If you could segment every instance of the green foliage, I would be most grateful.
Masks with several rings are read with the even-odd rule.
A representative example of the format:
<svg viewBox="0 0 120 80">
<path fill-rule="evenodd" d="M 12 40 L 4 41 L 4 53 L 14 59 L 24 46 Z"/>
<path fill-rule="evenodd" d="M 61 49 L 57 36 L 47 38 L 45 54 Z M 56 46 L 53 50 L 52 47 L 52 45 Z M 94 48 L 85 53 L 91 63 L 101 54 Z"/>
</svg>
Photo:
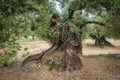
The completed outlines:
<svg viewBox="0 0 120 80">
<path fill-rule="evenodd" d="M 72 23 L 69 24 L 70 31 L 79 35 L 80 35 L 80 33 L 81 31 L 79 27 Z"/>
<path fill-rule="evenodd" d="M 64 9 L 61 15 L 62 19 L 64 22 L 68 20 L 69 10 L 69 5 L 67 5 Z"/>
<path fill-rule="evenodd" d="M 87 27 L 88 31 L 88 35 L 92 34 L 93 35 L 97 37 L 95 38 L 99 38 L 98 39 L 103 36 L 107 36 L 106 31 L 105 32 L 104 27 L 97 25 L 88 25 L 88 29 Z"/>
<path fill-rule="evenodd" d="M 64 20 L 67 20 L 68 18 L 69 10 L 71 10 L 71 9 L 75 11 L 77 11 L 80 13 L 76 16 L 75 14 L 76 17 L 82 16 L 80 15 L 86 14 L 86 16 L 80 19 L 76 18 L 76 22 L 78 22 L 78 21 L 84 25 L 85 23 L 86 21 L 87 23 L 86 19 L 87 17 L 87 20 L 100 22 L 107 23 L 104 25 L 107 25 L 103 28 L 105 29 L 103 33 L 104 35 L 105 31 L 108 38 L 109 37 L 113 38 L 118 39 L 120 38 L 119 33 L 120 35 L 120 29 L 119 24 L 120 26 L 119 22 L 120 24 L 120 0 L 108 0 L 110 1 L 106 0 L 56 0 L 58 1 L 62 4 L 65 10 L 63 10 L 63 15 L 62 15 Z M 103 34 L 101 34 L 102 32 L 100 31 L 101 36 Z M 82 24 L 81 27 L 83 27 Z M 84 32 L 84 30 L 81 31 Z M 93 32 L 94 34 L 94 31 Z"/>
<path fill-rule="evenodd" d="M 37 30 L 36 35 L 39 39 L 40 39 L 50 42 L 54 34 L 54 31 L 49 27 L 41 27 Z"/>
<path fill-rule="evenodd" d="M 33 0 L 35 1 L 27 0 L 1 0 L 0 3 L 1 3 L 0 8 L 0 39 L 0 50 L 4 50 L 5 54 L 3 53 L 1 57 L 0 55 L 0 66 L 1 66 L 8 63 L 8 61 L 14 57 L 17 53 L 17 52 L 20 48 L 20 47 L 17 42 L 17 41 L 20 37 L 24 37 L 27 38 L 29 36 L 33 35 L 35 33 L 39 32 L 40 28 L 41 27 L 48 27 L 48 26 L 50 19 L 51 14 L 50 7 L 52 10 L 52 7 L 48 0 Z M 34 32 L 32 31 L 31 30 L 32 25 L 33 27 L 33 23 L 36 28 L 36 30 Z M 39 36 L 37 35 L 42 35 L 40 34 L 36 34 L 37 38 Z M 46 32 L 47 34 L 46 30 L 42 30 Z M 42 33 L 44 33 L 43 31 Z M 43 38 L 42 36 L 41 38 Z"/>
<path fill-rule="evenodd" d="M 111 15 L 108 17 L 107 24 L 109 26 L 106 26 L 106 33 L 110 35 L 108 36 L 111 37 L 115 39 L 120 39 L 120 14 L 114 14 L 116 15 Z"/>
<path fill-rule="evenodd" d="M 49 70 L 50 71 L 52 71 L 53 70 L 55 65 L 52 63 L 51 65 L 50 63 Z"/>
<path fill-rule="evenodd" d="M 98 24 L 93 24 L 95 23 L 86 25 L 86 27 L 84 27 L 82 33 L 83 31 L 83 37 L 86 38 L 84 37 L 89 38 L 90 37 L 91 38 L 90 34 L 91 35 L 93 35 L 97 37 L 95 38 L 99 38 L 103 36 L 108 36 L 108 34 L 106 34 L 106 29 L 105 28 L 107 27 L 103 26 L 102 26 Z M 96 15 L 93 16 L 89 17 L 88 17 L 85 22 L 89 21 L 93 21 L 105 23 L 106 19 L 100 16 Z M 85 15 L 85 17 L 86 17 L 86 16 Z"/>
<path fill-rule="evenodd" d="M 16 56 L 18 50 L 20 50 L 21 46 L 20 48 L 19 44 L 15 43 L 13 44 L 9 44 L 8 46 L 8 43 L 6 47 L 4 47 L 5 54 L 1 56 L 0 57 L 0 66 L 4 66 L 8 64 L 9 60 L 10 60 L 14 57 Z"/>
<path fill-rule="evenodd" d="M 25 49 L 24 47 L 24 51 L 27 51 L 28 50 L 27 46 Z"/>
</svg>

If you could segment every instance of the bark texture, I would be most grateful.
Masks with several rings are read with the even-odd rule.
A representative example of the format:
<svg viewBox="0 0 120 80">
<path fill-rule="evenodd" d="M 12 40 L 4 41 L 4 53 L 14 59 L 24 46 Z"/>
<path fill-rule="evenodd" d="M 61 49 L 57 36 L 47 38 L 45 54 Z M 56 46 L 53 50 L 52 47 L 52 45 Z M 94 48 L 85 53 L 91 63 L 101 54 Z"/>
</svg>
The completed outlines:
<svg viewBox="0 0 120 80">
<path fill-rule="evenodd" d="M 98 46 L 103 46 L 116 47 L 108 41 L 107 40 L 105 37 L 106 36 L 102 36 L 99 38 L 98 39 L 95 35 L 91 34 L 90 33 L 90 37 L 95 40 L 95 45 Z"/>
<path fill-rule="evenodd" d="M 82 63 L 80 58 L 79 55 L 80 54 L 82 54 L 82 48 L 81 39 L 81 35 L 79 35 L 76 33 L 71 31 L 70 28 L 69 24 L 74 22 L 71 19 L 66 22 L 62 22 L 59 16 L 60 15 L 54 14 L 51 19 L 50 24 L 51 27 L 55 32 L 52 42 L 52 46 L 47 50 L 35 55 L 32 55 L 28 57 L 24 60 L 22 65 L 24 65 L 31 61 L 36 60 L 40 61 L 45 55 L 47 56 L 46 54 L 54 53 L 57 54 L 56 51 L 62 51 L 63 53 L 61 60 L 59 64 L 56 64 L 58 66 L 64 70 L 64 71 L 69 70 L 69 71 L 74 70 L 80 69 L 82 67 Z M 55 65 L 55 63 L 56 62 L 51 63 Z"/>
</svg>

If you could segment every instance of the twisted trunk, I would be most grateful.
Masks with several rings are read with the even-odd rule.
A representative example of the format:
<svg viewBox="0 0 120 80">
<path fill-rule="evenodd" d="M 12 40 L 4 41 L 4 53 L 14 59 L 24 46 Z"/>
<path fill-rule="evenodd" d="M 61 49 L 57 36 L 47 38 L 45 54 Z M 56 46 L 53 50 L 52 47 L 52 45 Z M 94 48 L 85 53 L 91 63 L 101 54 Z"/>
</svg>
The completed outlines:
<svg viewBox="0 0 120 80">
<path fill-rule="evenodd" d="M 64 53 L 63 54 L 61 57 L 60 55 L 61 59 L 61 60 L 59 64 L 55 64 L 57 63 L 55 62 L 50 63 L 53 65 L 53 64 L 57 66 L 59 66 L 59 68 L 62 68 L 62 70 L 70 70 L 68 71 L 79 69 L 82 67 L 82 63 L 80 58 L 78 54 L 82 54 L 82 50 L 81 37 L 80 39 L 81 35 L 76 34 L 75 32 L 71 32 L 69 28 L 71 27 L 69 27 L 69 23 L 73 23 L 70 21 L 69 21 L 65 23 L 64 23 L 61 21 L 59 16 L 57 15 L 53 15 L 51 19 L 51 26 L 52 28 L 55 32 L 55 34 L 52 41 L 52 46 L 47 50 L 35 55 L 32 55 L 28 57 L 24 60 L 22 65 L 24 65 L 34 60 L 41 61 L 43 60 L 43 63 L 45 59 L 42 59 L 45 55 L 48 56 L 47 54 L 48 54 L 52 56 L 53 53 L 57 55 Z M 57 53 L 56 53 L 56 51 L 58 52 L 62 52 L 60 53 L 59 54 Z M 50 54 L 51 52 L 52 54 Z M 56 68 L 58 69 L 58 67 Z"/>
</svg>

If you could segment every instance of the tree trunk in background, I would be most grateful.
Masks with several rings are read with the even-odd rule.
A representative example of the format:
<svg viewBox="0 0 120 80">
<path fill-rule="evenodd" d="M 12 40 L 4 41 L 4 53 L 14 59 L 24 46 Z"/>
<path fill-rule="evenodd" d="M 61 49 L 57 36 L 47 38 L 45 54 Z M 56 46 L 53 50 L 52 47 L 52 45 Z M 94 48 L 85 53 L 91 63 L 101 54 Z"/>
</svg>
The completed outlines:
<svg viewBox="0 0 120 80">
<path fill-rule="evenodd" d="M 35 40 L 35 36 L 33 34 L 32 36 L 32 40 Z"/>
<path fill-rule="evenodd" d="M 99 38 L 95 35 L 91 34 L 89 36 L 93 39 L 95 40 L 95 45 L 98 46 L 103 46 L 116 47 L 110 43 L 110 42 L 106 40 L 105 36 L 103 36 Z"/>
<path fill-rule="evenodd" d="M 106 40 L 105 36 L 100 37 L 99 39 L 95 39 L 95 45 L 100 46 L 104 46 L 115 47 L 115 46 L 108 41 Z"/>
</svg>

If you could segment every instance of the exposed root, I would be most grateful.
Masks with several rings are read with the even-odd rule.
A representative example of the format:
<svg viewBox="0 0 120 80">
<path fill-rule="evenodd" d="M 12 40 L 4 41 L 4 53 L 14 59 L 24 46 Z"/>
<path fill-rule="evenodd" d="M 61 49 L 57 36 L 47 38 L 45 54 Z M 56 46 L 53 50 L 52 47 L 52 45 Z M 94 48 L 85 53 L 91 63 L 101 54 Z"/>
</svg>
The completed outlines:
<svg viewBox="0 0 120 80">
<path fill-rule="evenodd" d="M 115 47 L 113 44 L 106 40 L 105 36 L 103 36 L 100 38 L 95 40 L 95 45 L 100 46 L 104 46 Z"/>
<path fill-rule="evenodd" d="M 113 44 L 106 40 L 104 43 L 105 45 L 111 47 L 115 47 Z"/>
<path fill-rule="evenodd" d="M 67 54 L 64 55 L 62 62 L 62 67 L 63 71 L 68 71 L 77 70 L 81 68 L 82 67 L 82 63 L 80 57 L 76 54 L 72 53 L 71 55 Z"/>
<path fill-rule="evenodd" d="M 56 51 L 55 53 L 50 56 L 47 56 L 47 58 L 45 58 L 43 63 L 47 65 L 49 65 L 49 69 L 51 70 L 54 69 L 60 72 L 63 71 L 71 71 L 81 69 L 83 65 L 82 64 L 80 57 L 76 54 L 72 54 L 74 53 L 70 54 L 66 53 L 68 54 L 64 54 L 64 51 Z"/>
<path fill-rule="evenodd" d="M 32 61 L 41 60 L 44 55 L 50 53 L 54 52 L 56 50 L 57 46 L 51 46 L 49 49 L 37 54 L 29 56 L 24 60 L 21 66 L 23 66 L 28 63 Z"/>
</svg>

